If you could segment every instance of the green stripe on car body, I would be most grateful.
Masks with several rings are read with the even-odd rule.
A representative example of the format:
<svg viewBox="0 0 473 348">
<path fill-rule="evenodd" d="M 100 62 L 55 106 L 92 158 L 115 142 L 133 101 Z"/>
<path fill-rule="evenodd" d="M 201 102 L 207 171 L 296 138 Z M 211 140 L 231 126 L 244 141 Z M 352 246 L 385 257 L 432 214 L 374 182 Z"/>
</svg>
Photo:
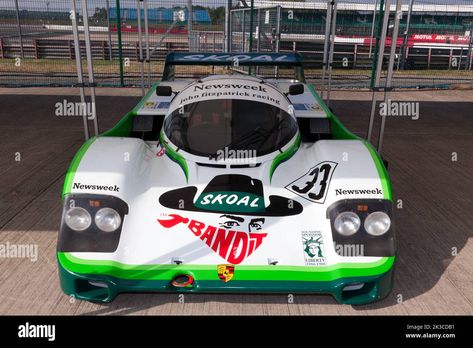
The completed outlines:
<svg viewBox="0 0 473 348">
<path fill-rule="evenodd" d="M 362 141 L 370 153 L 372 157 L 376 167 L 381 183 L 383 194 L 384 199 L 392 201 L 392 192 L 390 180 L 385 167 L 377 151 L 376 151 L 371 143 L 367 141 Z"/>
<path fill-rule="evenodd" d="M 72 186 L 75 174 L 83 157 L 88 149 L 91 145 L 97 138 L 96 137 L 92 137 L 85 142 L 79 149 L 74 157 L 68 170 L 66 174 L 62 192 L 62 199 L 65 195 L 70 193 Z"/>
<path fill-rule="evenodd" d="M 163 130 L 160 134 L 160 138 L 159 139 L 161 146 L 165 146 L 165 153 L 169 158 L 175 162 L 181 167 L 184 172 L 186 178 L 186 182 L 188 182 L 189 176 L 189 171 L 186 159 L 169 145 L 164 139 L 164 135 Z"/>
<path fill-rule="evenodd" d="M 131 265 L 109 260 L 89 260 L 77 258 L 69 253 L 57 252 L 58 262 L 67 270 L 73 273 L 95 275 L 107 275 L 121 279 L 146 280 L 172 280 L 177 274 L 189 273 L 197 280 L 212 280 L 216 278 L 217 270 L 217 265 L 200 265 L 182 264 L 178 265 L 166 264 L 153 264 Z M 388 271 L 393 267 L 395 257 L 383 257 L 378 261 L 366 263 L 341 263 L 329 266 L 254 266 L 236 265 L 234 280 L 256 280 L 279 281 L 330 281 L 344 277 L 367 276 L 379 275 Z"/>
<path fill-rule="evenodd" d="M 270 167 L 270 182 L 271 182 L 274 172 L 279 165 L 284 162 L 288 160 L 295 154 L 299 147 L 301 143 L 301 136 L 299 132 L 297 132 L 296 138 L 291 146 L 287 149 L 281 153 L 276 156 L 273 160 Z"/>
<path fill-rule="evenodd" d="M 103 136 L 127 137 L 129 136 L 133 126 L 133 118 L 137 115 L 138 111 L 142 108 L 144 104 L 155 92 L 161 81 L 159 81 L 153 85 L 147 93 L 133 109 L 129 112 L 113 127 L 100 135 Z"/>
</svg>

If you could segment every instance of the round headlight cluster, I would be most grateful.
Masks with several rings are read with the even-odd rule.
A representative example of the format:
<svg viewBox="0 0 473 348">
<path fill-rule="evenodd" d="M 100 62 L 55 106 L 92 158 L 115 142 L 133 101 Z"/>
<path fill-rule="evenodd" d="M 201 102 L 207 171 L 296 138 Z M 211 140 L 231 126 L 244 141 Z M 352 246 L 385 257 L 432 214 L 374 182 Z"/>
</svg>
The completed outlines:
<svg viewBox="0 0 473 348">
<path fill-rule="evenodd" d="M 90 213 L 85 209 L 81 207 L 73 207 L 67 211 L 65 215 L 64 220 L 67 226 L 73 230 L 78 231 L 83 231 L 87 229 L 91 226 L 92 220 Z M 96 212 L 94 220 L 97 227 L 101 230 L 105 232 L 112 232 L 116 230 L 120 227 L 121 223 L 121 218 L 118 212 L 111 208 L 106 207 L 101 209 Z"/>
<path fill-rule="evenodd" d="M 359 217 L 356 213 L 352 212 L 342 212 L 335 218 L 334 222 L 334 226 L 337 232 L 344 236 L 350 236 L 354 234 L 359 230 L 361 222 Z"/>
<path fill-rule="evenodd" d="M 73 207 L 67 211 L 65 215 L 64 220 L 67 226 L 76 231 L 83 231 L 90 227 L 92 219 L 88 211 L 83 208 L 79 207 Z"/>
<path fill-rule="evenodd" d="M 364 227 L 367 233 L 374 236 L 378 236 L 382 235 L 388 231 L 391 225 L 391 219 L 386 213 L 378 211 L 379 212 L 374 212 L 368 215 L 364 223 Z"/>
<path fill-rule="evenodd" d="M 101 230 L 105 232 L 112 232 L 116 230 L 120 227 L 121 223 L 121 218 L 117 211 L 111 208 L 103 208 L 98 210 L 95 216 L 94 220 L 97 227 Z"/>
<path fill-rule="evenodd" d="M 364 228 L 367 233 L 373 236 L 380 236 L 386 233 L 390 229 L 391 225 L 391 220 L 389 216 L 384 212 L 378 211 L 369 214 L 364 221 Z M 334 221 L 334 227 L 336 231 L 340 234 L 344 236 L 350 236 L 356 233 L 359 229 L 361 224 L 361 219 L 356 213 L 349 211 L 338 214 Z"/>
</svg>

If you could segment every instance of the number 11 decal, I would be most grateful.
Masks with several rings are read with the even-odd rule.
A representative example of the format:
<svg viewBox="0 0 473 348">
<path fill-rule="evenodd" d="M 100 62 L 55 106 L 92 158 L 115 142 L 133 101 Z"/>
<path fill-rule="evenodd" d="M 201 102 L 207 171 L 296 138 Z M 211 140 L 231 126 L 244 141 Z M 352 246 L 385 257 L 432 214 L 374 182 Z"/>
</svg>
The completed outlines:
<svg viewBox="0 0 473 348">
<path fill-rule="evenodd" d="M 328 187 L 333 173 L 338 163 L 325 161 L 320 163 L 313 167 L 304 175 L 286 186 L 285 188 L 312 202 L 319 203 L 324 203 Z"/>
</svg>

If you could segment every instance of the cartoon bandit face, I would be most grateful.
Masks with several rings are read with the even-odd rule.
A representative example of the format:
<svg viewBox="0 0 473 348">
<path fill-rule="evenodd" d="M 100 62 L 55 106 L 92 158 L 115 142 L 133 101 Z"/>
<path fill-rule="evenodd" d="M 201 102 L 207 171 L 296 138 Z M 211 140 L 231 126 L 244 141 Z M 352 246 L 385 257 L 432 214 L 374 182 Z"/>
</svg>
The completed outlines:
<svg viewBox="0 0 473 348">
<path fill-rule="evenodd" d="M 265 218 L 245 216 L 246 217 L 226 214 L 220 215 L 209 213 L 205 213 L 194 219 L 183 215 L 171 214 L 166 218 L 157 220 L 164 228 L 174 228 L 183 227 L 200 239 L 230 264 L 239 264 L 246 258 L 252 254 L 263 242 L 267 235 L 263 228 Z"/>
<path fill-rule="evenodd" d="M 272 217 L 296 215 L 302 213 L 302 207 L 299 203 L 280 196 L 269 196 L 270 204 L 265 208 L 263 194 L 263 186 L 261 181 L 242 175 L 222 175 L 214 178 L 201 193 L 197 196 L 197 187 L 191 186 L 167 192 L 160 196 L 159 201 L 161 205 L 174 210 L 167 217 L 158 219 L 159 224 L 163 227 L 168 229 L 183 228 L 192 233 L 227 262 L 231 264 L 240 264 L 261 246 L 268 234 L 264 226 L 267 219 Z"/>
</svg>

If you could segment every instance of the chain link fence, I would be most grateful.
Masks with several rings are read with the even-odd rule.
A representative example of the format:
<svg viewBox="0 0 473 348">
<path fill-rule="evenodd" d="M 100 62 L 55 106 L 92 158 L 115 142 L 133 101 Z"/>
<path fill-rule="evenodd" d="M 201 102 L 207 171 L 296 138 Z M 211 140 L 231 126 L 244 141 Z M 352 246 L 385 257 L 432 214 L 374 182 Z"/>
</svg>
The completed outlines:
<svg viewBox="0 0 473 348">
<path fill-rule="evenodd" d="M 202 0 L 148 0 L 147 18 L 149 33 L 151 79 L 159 79 L 166 53 L 172 51 L 191 51 L 223 52 L 227 46 L 234 52 L 290 52 L 297 51 L 304 56 L 306 75 L 316 86 L 321 78 L 327 8 L 327 0 L 287 1 L 254 0 L 251 8 L 252 1 Z M 442 87 L 454 84 L 473 84 L 472 55 L 473 4 L 468 0 L 404 0 L 397 48 L 393 87 Z M 72 1 L 46 0 L 2 0 L 0 4 L 0 86 L 22 86 L 45 85 L 70 86 L 77 82 L 74 58 L 75 52 L 70 15 Z M 144 32 L 144 7 L 138 12 L 136 0 L 88 0 L 88 15 L 90 28 L 95 81 L 99 86 L 139 86 L 141 65 L 138 28 L 141 23 L 143 48 L 146 43 Z M 332 86 L 343 88 L 370 88 L 380 15 L 376 10 L 383 0 L 338 0 L 333 65 Z M 82 29 L 81 0 L 77 0 L 82 57 L 86 56 Z M 388 38 L 385 45 L 390 45 L 394 15 L 395 0 L 393 1 Z M 386 47 L 382 81 L 385 75 L 389 51 Z M 229 24 L 227 26 L 225 12 L 228 2 L 230 6 Z M 192 3 L 192 19 L 189 26 L 189 3 Z M 87 66 L 84 58 L 83 66 L 86 73 Z"/>
</svg>

